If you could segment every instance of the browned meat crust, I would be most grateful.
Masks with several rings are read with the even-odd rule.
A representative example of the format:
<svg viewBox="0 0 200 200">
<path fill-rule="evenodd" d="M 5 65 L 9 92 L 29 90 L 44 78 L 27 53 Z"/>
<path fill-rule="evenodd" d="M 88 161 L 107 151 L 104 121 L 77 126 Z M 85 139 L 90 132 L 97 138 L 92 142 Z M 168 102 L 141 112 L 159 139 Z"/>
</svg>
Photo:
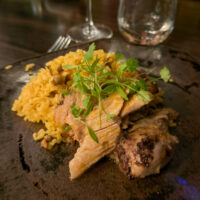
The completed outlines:
<svg viewBox="0 0 200 200">
<path fill-rule="evenodd" d="M 121 138 L 116 148 L 115 152 L 118 158 L 119 162 L 119 166 L 120 170 L 130 178 L 137 177 L 141 178 L 152 174 L 159 173 L 161 168 L 168 163 L 172 156 L 176 145 L 178 143 L 178 139 L 174 136 L 170 135 L 168 132 L 168 121 L 175 118 L 177 115 L 177 113 L 171 109 L 163 109 L 157 113 L 153 116 L 138 122 L 133 127 L 130 133 Z"/>
</svg>

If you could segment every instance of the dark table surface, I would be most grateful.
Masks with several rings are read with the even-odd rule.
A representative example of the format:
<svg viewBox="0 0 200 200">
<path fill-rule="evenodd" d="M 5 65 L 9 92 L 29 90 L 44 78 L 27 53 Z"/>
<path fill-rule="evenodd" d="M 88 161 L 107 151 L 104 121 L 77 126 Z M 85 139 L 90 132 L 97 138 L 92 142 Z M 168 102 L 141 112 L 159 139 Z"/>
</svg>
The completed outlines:
<svg viewBox="0 0 200 200">
<path fill-rule="evenodd" d="M 200 147 L 200 94 L 199 90 L 200 78 L 200 0 L 179 0 L 175 29 L 163 45 L 156 47 L 144 47 L 131 45 L 124 41 L 119 33 L 117 25 L 117 12 L 119 0 L 93 0 L 93 17 L 95 23 L 101 23 L 111 27 L 114 32 L 114 37 L 110 40 L 103 40 L 96 42 L 97 46 L 106 50 L 121 51 L 127 57 L 134 56 L 139 59 L 141 66 L 147 67 L 151 73 L 158 73 L 162 65 L 167 65 L 172 73 L 174 82 L 161 86 L 165 92 L 166 105 L 176 109 L 180 115 L 177 128 L 174 133 L 180 139 L 174 157 L 167 167 L 157 176 L 150 176 L 144 179 L 130 181 L 120 173 L 117 166 L 107 159 L 97 165 L 93 168 L 79 180 L 72 183 L 69 179 L 68 163 L 72 156 L 69 146 L 62 151 L 54 152 L 48 152 L 39 147 L 39 143 L 34 142 L 31 133 L 37 131 L 37 124 L 24 123 L 23 119 L 18 117 L 10 109 L 14 100 L 18 95 L 28 76 L 24 71 L 24 66 L 29 63 L 36 63 L 35 71 L 41 67 L 45 62 L 59 55 L 65 54 L 66 50 L 42 56 L 56 39 L 60 35 L 64 35 L 71 26 L 84 22 L 87 9 L 87 0 L 0 0 L 0 200 L 16 200 L 70 199 L 111 199 L 116 200 L 120 199 L 171 200 L 200 200 L 200 161 L 199 157 Z M 13 69 L 7 71 L 1 68 L 15 62 Z M 17 62 L 16 61 L 35 56 L 34 58 Z M 74 51 L 77 47 L 67 49 Z M 87 48 L 89 44 L 80 46 Z"/>
<path fill-rule="evenodd" d="M 0 0 L 0 65 L 1 67 L 27 57 L 35 56 L 46 52 L 47 50 L 59 35 L 66 33 L 69 27 L 84 22 L 86 15 L 87 6 L 86 1 L 82 0 L 4 0 Z M 178 49 L 186 51 L 198 60 L 200 60 L 200 0 L 179 0 L 175 28 L 173 32 L 164 43 L 164 45 L 174 47 Z M 119 1 L 117 0 L 93 0 L 93 18 L 95 23 L 102 23 L 111 27 L 114 32 L 114 38 L 121 40 L 122 38 L 119 33 L 117 25 L 117 12 Z"/>
</svg>

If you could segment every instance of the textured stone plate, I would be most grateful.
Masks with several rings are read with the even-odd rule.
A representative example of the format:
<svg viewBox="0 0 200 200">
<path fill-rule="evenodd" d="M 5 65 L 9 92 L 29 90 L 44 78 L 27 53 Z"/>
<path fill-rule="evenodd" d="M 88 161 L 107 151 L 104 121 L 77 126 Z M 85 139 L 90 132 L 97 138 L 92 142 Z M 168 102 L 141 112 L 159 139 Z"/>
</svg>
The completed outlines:
<svg viewBox="0 0 200 200">
<path fill-rule="evenodd" d="M 165 92 L 165 104 L 177 110 L 180 114 L 178 127 L 171 132 L 179 137 L 180 143 L 171 162 L 162 170 L 160 174 L 141 179 L 129 180 L 119 171 L 117 166 L 113 162 L 106 158 L 103 159 L 86 172 L 83 176 L 73 182 L 69 180 L 68 162 L 73 157 L 76 147 L 72 145 L 63 144 L 57 151 L 53 152 L 47 151 L 41 148 L 39 143 L 32 140 L 32 133 L 42 125 L 25 122 L 13 112 L 10 110 L 14 100 L 19 94 L 21 89 L 29 77 L 24 71 L 24 66 L 28 63 L 36 63 L 35 71 L 44 65 L 45 62 L 57 56 L 62 55 L 71 50 L 75 50 L 78 48 L 88 48 L 88 44 L 72 47 L 67 50 L 44 55 L 18 62 L 13 64 L 13 69 L 7 71 L 3 69 L 0 70 L 0 199 L 41 200 L 45 199 L 90 200 L 131 200 L 144 199 L 149 200 L 176 199 L 195 200 L 200 199 L 200 109 L 200 66 L 192 57 L 185 53 L 162 46 L 150 48 L 134 46 L 129 45 L 123 41 L 115 41 L 114 39 L 110 41 L 105 40 L 97 42 L 97 48 L 102 48 L 108 51 L 115 51 L 124 53 L 126 57 L 135 57 L 139 59 L 141 65 L 145 67 L 152 73 L 156 75 L 163 65 L 167 65 L 170 69 L 173 75 L 174 82 L 169 84 L 159 84 Z"/>
</svg>

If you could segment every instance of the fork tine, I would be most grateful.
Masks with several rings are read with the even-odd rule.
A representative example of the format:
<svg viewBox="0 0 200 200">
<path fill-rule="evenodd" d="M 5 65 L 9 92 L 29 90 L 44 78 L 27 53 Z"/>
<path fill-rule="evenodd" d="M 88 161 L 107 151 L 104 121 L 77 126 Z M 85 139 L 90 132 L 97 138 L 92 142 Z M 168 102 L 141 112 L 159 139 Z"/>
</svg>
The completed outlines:
<svg viewBox="0 0 200 200">
<path fill-rule="evenodd" d="M 60 41 L 54 49 L 54 51 L 59 50 L 60 46 L 61 46 L 65 39 L 64 35 L 63 37 L 62 35 Z"/>
<path fill-rule="evenodd" d="M 54 51 L 54 49 L 58 44 L 60 41 L 62 37 L 63 36 L 59 36 L 52 46 L 48 49 L 48 53 L 49 53 L 53 51 Z"/>
<path fill-rule="evenodd" d="M 71 38 L 68 34 L 67 37 L 68 39 L 66 45 L 65 44 L 64 49 L 66 49 L 69 45 L 70 44 L 72 39 Z"/>
<path fill-rule="evenodd" d="M 62 50 L 68 41 L 68 37 L 65 37 L 63 42 L 62 43 L 59 48 L 59 50 Z"/>
<path fill-rule="evenodd" d="M 67 48 L 71 42 L 71 37 L 68 35 L 67 34 L 65 38 L 64 36 L 59 36 L 52 46 L 50 48 L 48 51 L 48 52 L 52 52 L 57 50 L 61 50 Z"/>
</svg>

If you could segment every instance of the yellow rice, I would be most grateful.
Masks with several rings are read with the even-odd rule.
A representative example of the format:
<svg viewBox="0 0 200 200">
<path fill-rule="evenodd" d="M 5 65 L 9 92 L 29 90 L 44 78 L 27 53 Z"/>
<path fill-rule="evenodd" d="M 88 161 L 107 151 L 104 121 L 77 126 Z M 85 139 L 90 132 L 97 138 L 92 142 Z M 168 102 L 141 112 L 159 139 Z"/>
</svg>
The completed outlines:
<svg viewBox="0 0 200 200">
<path fill-rule="evenodd" d="M 27 64 L 25 67 L 25 71 L 27 72 L 35 66 L 35 64 L 33 63 L 29 63 L 31 64 Z"/>
<path fill-rule="evenodd" d="M 23 87 L 18 99 L 13 102 L 12 110 L 17 112 L 17 115 L 23 117 L 25 121 L 36 122 L 44 122 L 45 128 L 41 129 L 36 133 L 33 134 L 34 140 L 42 140 L 46 136 L 51 136 L 52 139 L 45 148 L 51 149 L 55 144 L 58 144 L 64 141 L 61 134 L 62 132 L 62 128 L 57 126 L 54 119 L 54 111 L 56 107 L 62 99 L 62 95 L 60 94 L 59 90 L 66 89 L 66 84 L 54 85 L 53 82 L 53 77 L 58 74 L 65 78 L 67 75 L 69 80 L 72 80 L 74 70 L 63 70 L 65 71 L 58 70 L 64 65 L 75 65 L 81 62 L 86 51 L 80 50 L 75 51 L 77 52 L 70 52 L 63 56 L 60 56 L 46 63 L 45 67 L 40 69 L 37 75 L 31 78 L 29 82 Z M 102 50 L 96 50 L 94 54 L 94 60 L 96 57 L 100 58 L 99 64 L 104 65 L 109 62 L 114 70 L 116 69 L 118 64 L 115 59 L 115 53 L 106 53 Z M 70 81 L 67 82 L 70 83 Z"/>
<path fill-rule="evenodd" d="M 13 66 L 12 65 L 8 65 L 4 67 L 5 70 L 9 70 L 13 68 Z"/>
</svg>

